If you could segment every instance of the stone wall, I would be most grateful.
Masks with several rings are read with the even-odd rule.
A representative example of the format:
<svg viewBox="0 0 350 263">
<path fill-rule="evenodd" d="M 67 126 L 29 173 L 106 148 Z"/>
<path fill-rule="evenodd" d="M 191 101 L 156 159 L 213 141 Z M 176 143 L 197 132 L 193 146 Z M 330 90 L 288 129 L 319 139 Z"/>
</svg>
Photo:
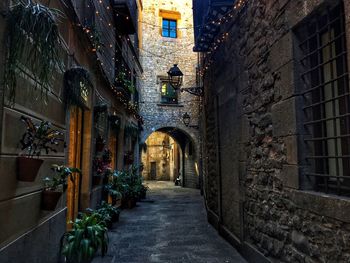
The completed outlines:
<svg viewBox="0 0 350 263">
<path fill-rule="evenodd" d="M 198 130 L 184 125 L 182 119 L 183 114 L 186 112 L 191 116 L 191 125 L 198 125 L 199 98 L 190 94 L 178 92 L 179 102 L 177 105 L 167 105 L 161 103 L 161 88 L 160 77 L 167 78 L 167 72 L 176 62 L 184 75 L 183 87 L 191 87 L 196 85 L 196 74 L 197 56 L 192 50 L 194 43 L 193 35 L 192 6 L 192 0 L 166 1 L 150 0 L 148 1 L 143 1 L 142 18 L 140 25 L 142 31 L 142 35 L 140 51 L 140 58 L 144 71 L 140 85 L 141 87 L 140 111 L 144 119 L 144 131 L 141 138 L 144 142 L 151 133 L 161 128 L 170 127 L 174 129 L 178 129 L 189 135 L 187 140 L 192 140 L 197 151 L 199 150 Z M 161 10 L 180 13 L 181 18 L 178 21 L 178 38 L 170 38 L 162 37 L 161 33 L 162 19 L 160 15 Z M 189 172 L 185 175 L 189 187 L 198 187 L 198 173 L 194 172 L 195 166 L 195 161 L 189 161 L 185 165 L 185 171 Z M 195 160 L 198 164 L 198 154 Z"/>
<path fill-rule="evenodd" d="M 233 243 L 237 245 L 243 254 L 253 261 L 266 259 L 277 262 L 348 262 L 350 254 L 349 246 L 350 238 L 349 201 L 345 198 L 308 191 L 303 187 L 301 170 L 303 166 L 301 140 L 303 131 L 299 126 L 299 110 L 303 99 L 297 92 L 302 88 L 296 69 L 298 62 L 294 55 L 296 48 L 294 30 L 297 25 L 312 12 L 333 1 L 277 0 L 248 1 L 245 8 L 229 23 L 221 29 L 228 31 L 229 37 L 212 56 L 213 63 L 205 74 L 204 80 L 206 89 L 205 109 L 205 145 L 206 199 L 210 218 L 216 217 L 219 231 Z M 350 11 L 348 0 L 344 1 L 347 15 Z M 350 32 L 348 21 L 346 32 Z"/>
<path fill-rule="evenodd" d="M 164 133 L 159 132 L 155 132 L 150 135 L 146 141 L 147 147 L 147 152 L 142 154 L 142 163 L 144 164 L 144 168 L 142 174 L 143 178 L 147 180 L 153 180 L 174 181 L 175 176 L 174 169 L 179 170 L 179 163 L 175 164 L 175 154 L 177 154 L 178 147 L 175 141 L 168 135 Z M 155 174 L 155 178 L 152 178 L 151 163 L 155 163 L 156 167 Z"/>
</svg>

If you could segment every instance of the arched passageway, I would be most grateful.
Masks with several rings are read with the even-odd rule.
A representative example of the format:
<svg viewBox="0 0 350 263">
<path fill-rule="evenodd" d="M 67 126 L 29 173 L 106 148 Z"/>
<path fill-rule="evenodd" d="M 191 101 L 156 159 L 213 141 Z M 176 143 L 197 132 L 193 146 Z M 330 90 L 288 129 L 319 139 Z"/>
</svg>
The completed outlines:
<svg viewBox="0 0 350 263">
<path fill-rule="evenodd" d="M 181 185 L 185 187 L 198 188 L 198 163 L 196 157 L 196 153 L 194 141 L 192 139 L 187 133 L 177 128 L 169 127 L 160 128 L 149 135 L 145 142 L 145 146 L 141 153 L 141 158 L 144 168 L 142 172 L 142 176 L 146 180 L 173 181 L 174 182 L 178 179 Z"/>
</svg>

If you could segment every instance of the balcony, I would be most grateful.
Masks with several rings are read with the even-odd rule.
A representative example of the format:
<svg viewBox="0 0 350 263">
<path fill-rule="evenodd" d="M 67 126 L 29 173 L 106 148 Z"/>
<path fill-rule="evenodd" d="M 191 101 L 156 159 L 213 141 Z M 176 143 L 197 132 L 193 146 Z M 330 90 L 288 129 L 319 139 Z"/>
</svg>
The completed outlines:
<svg viewBox="0 0 350 263">
<path fill-rule="evenodd" d="M 195 38 L 195 43 L 194 52 L 204 52 L 208 51 L 219 31 L 220 25 L 212 23 L 217 21 L 233 8 L 233 6 L 236 1 L 234 0 L 193 0 L 193 10 Z"/>
<path fill-rule="evenodd" d="M 118 32 L 122 34 L 128 35 L 136 33 L 137 23 L 137 5 L 135 0 L 113 0 L 113 7 L 115 12 L 115 16 L 117 28 Z"/>
</svg>

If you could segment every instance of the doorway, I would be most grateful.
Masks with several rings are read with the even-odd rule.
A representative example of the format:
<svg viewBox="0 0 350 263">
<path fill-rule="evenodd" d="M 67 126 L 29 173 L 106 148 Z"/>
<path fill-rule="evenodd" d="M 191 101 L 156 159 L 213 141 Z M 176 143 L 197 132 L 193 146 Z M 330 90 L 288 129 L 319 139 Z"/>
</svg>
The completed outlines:
<svg viewBox="0 0 350 263">
<path fill-rule="evenodd" d="M 150 164 L 151 168 L 150 173 L 150 180 L 156 180 L 157 178 L 157 163 L 155 162 L 151 162 Z"/>
<path fill-rule="evenodd" d="M 69 135 L 69 145 L 68 166 L 81 169 L 82 167 L 82 151 L 83 133 L 83 129 L 84 113 L 83 109 L 77 106 L 71 106 L 70 109 Z M 80 196 L 80 190 L 81 178 L 78 174 L 74 174 L 74 180 L 68 180 L 67 197 L 67 226 L 70 227 L 70 222 L 75 220 L 79 210 Z"/>
</svg>

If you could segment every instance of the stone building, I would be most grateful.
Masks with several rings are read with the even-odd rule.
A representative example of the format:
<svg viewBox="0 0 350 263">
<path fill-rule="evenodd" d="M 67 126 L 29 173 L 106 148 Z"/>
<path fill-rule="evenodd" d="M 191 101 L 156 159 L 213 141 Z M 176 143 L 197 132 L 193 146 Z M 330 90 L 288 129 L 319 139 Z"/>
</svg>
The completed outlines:
<svg viewBox="0 0 350 263">
<path fill-rule="evenodd" d="M 58 9 L 62 14 L 52 28 L 58 30 L 59 63 L 49 78 L 49 90 L 40 94 L 43 84 L 36 73 L 24 59 L 33 60 L 25 54 L 14 61 L 15 67 L 10 68 L 9 60 L 16 42 L 11 42 L 10 21 L 15 21 L 12 6 L 14 1 L 6 0 L 0 2 L 0 175 L 0 263 L 41 262 L 58 262 L 60 241 L 69 221 L 74 220 L 78 212 L 90 207 L 95 208 L 105 196 L 103 192 L 102 178 L 94 165 L 106 148 L 112 152 L 110 167 L 114 169 L 122 169 L 138 161 L 138 136 L 141 120 L 137 110 L 138 98 L 138 80 L 143 71 L 138 59 L 137 13 L 141 6 L 139 1 L 131 0 L 99 1 L 95 0 L 75 1 L 66 0 L 34 1 L 41 4 L 42 14 L 47 15 L 47 7 Z M 21 116 L 28 117 L 37 125 L 42 121 L 50 122 L 53 128 L 62 132 L 65 143 L 56 148 L 57 152 L 42 153 L 40 157 L 43 162 L 34 181 L 23 181 L 18 179 L 17 158 L 22 153 L 20 141 L 27 126 L 21 121 Z M 52 176 L 51 164 L 64 165 L 81 169 L 82 173 L 73 183 L 69 181 L 68 188 L 53 211 L 42 210 L 42 202 L 43 178 Z M 14 70 L 17 82 L 14 88 L 16 96 L 11 96 L 7 76 L 9 68 Z M 20 41 L 31 39 L 35 43 L 37 35 L 28 33 L 28 28 L 20 28 L 20 35 L 26 33 Z M 34 58 L 39 60 L 41 57 L 37 48 Z M 31 7 L 33 1 L 22 1 L 28 3 Z M 40 33 L 42 29 L 36 28 L 35 32 Z M 129 85 L 133 87 L 132 93 Z"/>
<path fill-rule="evenodd" d="M 180 174 L 181 163 L 180 154 L 180 150 L 178 145 L 174 139 L 166 133 L 158 132 L 153 132 L 148 138 L 146 142 L 147 146 L 146 154 L 143 154 L 141 162 L 147 164 L 151 165 L 150 169 L 143 169 L 143 177 L 148 180 L 174 181 Z"/>
<path fill-rule="evenodd" d="M 350 43 L 350 2 L 346 0 L 286 0 L 222 1 L 194 0 L 195 51 L 200 52 L 204 89 L 204 109 L 202 113 L 204 138 L 203 169 L 205 183 L 204 187 L 209 220 L 227 240 L 239 248 L 240 252 L 253 262 L 350 262 L 350 202 L 348 198 L 350 191 L 349 157 L 350 106 L 348 70 Z"/>
<path fill-rule="evenodd" d="M 142 13 L 139 20 L 139 27 L 142 34 L 140 38 L 140 59 L 144 71 L 141 82 L 140 107 L 140 112 L 144 120 L 144 130 L 141 137 L 142 143 L 146 142 L 148 150 L 155 147 L 145 140 L 154 132 L 160 131 L 171 136 L 179 146 L 180 150 L 181 167 L 176 171 L 182 179 L 183 187 L 199 187 L 199 175 L 198 171 L 199 161 L 199 143 L 198 122 L 199 102 L 200 98 L 179 90 L 175 90 L 169 82 L 167 72 L 176 63 L 184 75 L 182 88 L 196 87 L 197 73 L 196 69 L 197 63 L 197 54 L 192 51 L 194 44 L 192 12 L 192 2 L 188 0 L 171 1 L 163 0 L 148 0 L 143 2 Z M 147 179 L 154 166 L 162 165 L 146 161 L 143 173 Z M 187 112 L 191 119 L 187 127 L 183 121 L 183 115 Z M 149 160 L 147 151 L 143 155 L 143 160 Z M 157 133 L 160 141 L 163 135 Z"/>
</svg>

